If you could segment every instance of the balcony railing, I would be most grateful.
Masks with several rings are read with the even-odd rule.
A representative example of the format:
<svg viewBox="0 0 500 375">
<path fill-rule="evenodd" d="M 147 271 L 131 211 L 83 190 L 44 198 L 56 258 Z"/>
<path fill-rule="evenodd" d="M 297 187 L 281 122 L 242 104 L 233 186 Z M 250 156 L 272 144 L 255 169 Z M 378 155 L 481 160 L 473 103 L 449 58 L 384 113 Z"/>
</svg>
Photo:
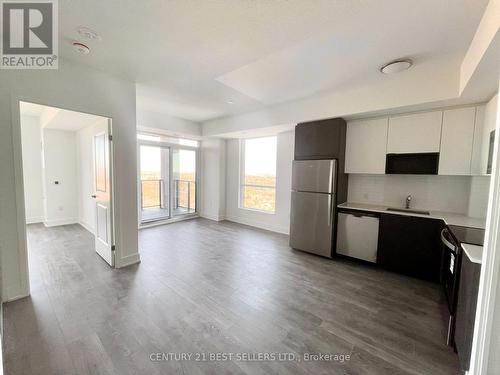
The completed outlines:
<svg viewBox="0 0 500 375">
<path fill-rule="evenodd" d="M 149 179 L 147 180 L 141 180 L 141 208 L 164 208 L 163 195 L 163 186 L 164 182 L 163 179 Z"/>
<path fill-rule="evenodd" d="M 196 181 L 185 180 L 175 179 L 174 182 L 175 193 L 174 198 L 174 209 L 184 209 L 188 212 L 194 211 L 196 208 Z"/>
<path fill-rule="evenodd" d="M 141 209 L 156 208 L 164 209 L 166 207 L 165 200 L 169 198 L 164 191 L 164 179 L 148 179 L 146 180 L 141 180 Z M 194 212 L 196 209 L 196 182 L 188 180 L 174 179 L 174 205 L 173 209 L 182 212 Z"/>
</svg>

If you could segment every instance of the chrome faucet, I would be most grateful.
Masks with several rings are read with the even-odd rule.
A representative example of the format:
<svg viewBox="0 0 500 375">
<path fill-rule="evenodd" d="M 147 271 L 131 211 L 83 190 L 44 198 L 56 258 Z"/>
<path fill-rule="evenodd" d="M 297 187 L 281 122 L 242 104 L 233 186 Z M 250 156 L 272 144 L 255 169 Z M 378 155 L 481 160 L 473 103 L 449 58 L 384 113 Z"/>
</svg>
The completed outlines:
<svg viewBox="0 0 500 375">
<path fill-rule="evenodd" d="M 406 198 L 406 209 L 410 209 L 411 199 L 412 201 L 412 196 L 409 194 Z"/>
</svg>

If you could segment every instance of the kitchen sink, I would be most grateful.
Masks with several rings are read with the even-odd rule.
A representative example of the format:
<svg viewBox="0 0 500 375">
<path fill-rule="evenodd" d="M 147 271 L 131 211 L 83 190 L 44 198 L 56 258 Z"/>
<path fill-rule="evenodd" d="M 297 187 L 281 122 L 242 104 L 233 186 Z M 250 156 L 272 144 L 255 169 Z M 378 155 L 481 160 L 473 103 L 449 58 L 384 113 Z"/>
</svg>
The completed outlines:
<svg viewBox="0 0 500 375">
<path fill-rule="evenodd" d="M 394 208 L 391 207 L 387 208 L 387 211 L 391 211 L 407 213 L 411 213 L 425 215 L 430 215 L 430 213 L 429 211 L 421 210 L 417 210 L 402 208 Z"/>
</svg>

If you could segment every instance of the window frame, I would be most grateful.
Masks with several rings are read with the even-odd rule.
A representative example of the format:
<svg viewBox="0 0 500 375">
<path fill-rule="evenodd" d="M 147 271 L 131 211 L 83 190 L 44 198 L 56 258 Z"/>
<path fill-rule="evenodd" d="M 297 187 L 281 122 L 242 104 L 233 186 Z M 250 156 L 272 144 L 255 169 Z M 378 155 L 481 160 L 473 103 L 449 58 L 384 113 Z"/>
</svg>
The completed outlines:
<svg viewBox="0 0 500 375">
<path fill-rule="evenodd" d="M 276 196 L 278 180 L 277 171 L 278 138 L 277 135 L 270 135 L 268 136 L 261 136 L 257 137 L 245 138 L 239 140 L 239 178 L 238 185 L 239 183 L 238 196 L 239 208 L 243 210 L 253 211 L 270 215 L 276 215 L 276 205 L 277 201 Z M 268 138 L 273 138 L 273 136 L 276 140 L 276 150 L 275 159 L 276 163 L 275 172 L 275 186 L 260 185 L 250 184 L 245 184 L 245 151 L 246 141 L 250 140 Z M 244 206 L 244 190 L 246 186 L 259 188 L 274 189 L 274 211 L 269 210 L 247 207 Z"/>
</svg>

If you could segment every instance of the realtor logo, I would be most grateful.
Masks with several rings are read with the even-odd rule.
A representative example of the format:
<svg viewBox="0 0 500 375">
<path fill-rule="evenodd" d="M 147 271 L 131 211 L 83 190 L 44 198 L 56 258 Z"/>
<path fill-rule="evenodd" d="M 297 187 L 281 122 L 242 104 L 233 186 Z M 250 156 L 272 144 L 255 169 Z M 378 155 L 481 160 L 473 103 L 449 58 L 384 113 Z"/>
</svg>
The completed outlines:
<svg viewBox="0 0 500 375">
<path fill-rule="evenodd" d="M 29 2 L 8 0 L 1 0 L 0 5 L 0 19 L 2 24 L 1 29 L 2 33 L 1 42 L 0 69 L 58 69 L 58 37 L 57 0 L 33 0 Z"/>
</svg>

